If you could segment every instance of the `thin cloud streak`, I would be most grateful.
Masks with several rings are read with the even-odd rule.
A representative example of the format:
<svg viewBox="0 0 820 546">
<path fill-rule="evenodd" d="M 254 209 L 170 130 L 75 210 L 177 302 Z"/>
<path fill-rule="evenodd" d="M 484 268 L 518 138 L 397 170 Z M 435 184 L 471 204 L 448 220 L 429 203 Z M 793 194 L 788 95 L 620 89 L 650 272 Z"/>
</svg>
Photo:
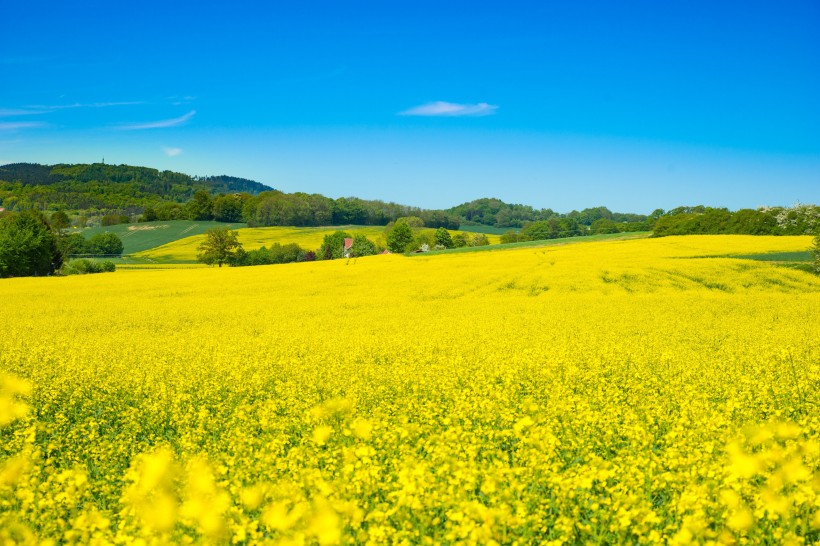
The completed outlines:
<svg viewBox="0 0 820 546">
<path fill-rule="evenodd" d="M 128 106 L 145 104 L 145 101 L 122 101 L 118 102 L 107 102 L 85 103 L 76 103 L 64 105 L 34 105 L 28 107 L 30 108 L 51 111 L 56 110 L 80 108 L 103 108 L 121 106 Z"/>
<path fill-rule="evenodd" d="M 481 116 L 494 115 L 499 106 L 483 102 L 475 104 L 461 104 L 442 101 L 437 101 L 429 103 L 417 106 L 401 112 L 397 115 L 406 116 L 447 117 Z"/>
<path fill-rule="evenodd" d="M 0 109 L 0 117 L 4 117 L 21 116 L 43 114 L 48 112 L 45 110 L 40 110 L 18 109 Z"/>
<path fill-rule="evenodd" d="M 175 147 L 164 147 L 163 150 L 168 157 L 175 157 L 181 154 L 182 154 L 183 150 L 181 148 Z"/>
<path fill-rule="evenodd" d="M 22 129 L 33 128 L 37 128 L 46 126 L 46 124 L 42 122 L 0 122 L 0 130 L 12 131 Z"/>
<path fill-rule="evenodd" d="M 179 117 L 165 120 L 161 120 L 147 123 L 129 124 L 120 126 L 119 129 L 124 130 L 140 130 L 160 128 L 166 128 L 178 126 L 183 124 L 195 116 L 197 110 L 193 110 Z"/>
</svg>

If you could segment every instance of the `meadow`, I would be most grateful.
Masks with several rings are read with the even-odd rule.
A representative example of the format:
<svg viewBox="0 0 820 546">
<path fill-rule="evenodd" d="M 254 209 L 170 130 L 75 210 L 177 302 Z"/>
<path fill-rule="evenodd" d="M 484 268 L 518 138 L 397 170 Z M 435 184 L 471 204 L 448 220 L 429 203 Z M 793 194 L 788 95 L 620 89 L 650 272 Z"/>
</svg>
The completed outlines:
<svg viewBox="0 0 820 546">
<path fill-rule="evenodd" d="M 123 242 L 123 253 L 127 255 L 151 249 L 184 238 L 202 234 L 209 229 L 228 226 L 232 229 L 239 229 L 247 227 L 247 224 L 241 223 L 229 224 L 212 221 L 171 220 L 173 221 L 159 221 L 129 224 L 121 224 L 110 226 L 100 226 L 76 230 L 88 239 L 100 233 L 109 232 L 116 234 Z"/>
<path fill-rule="evenodd" d="M 810 237 L 686 236 L 408 257 L 399 255 L 257 267 L 157 270 L 55 278 L 20 278 L 1 281 L 2 332 L 0 347 L 0 543 L 105 544 L 619 544 L 810 544 L 820 537 L 820 277 L 769 262 L 724 256 L 805 252 Z"/>
</svg>

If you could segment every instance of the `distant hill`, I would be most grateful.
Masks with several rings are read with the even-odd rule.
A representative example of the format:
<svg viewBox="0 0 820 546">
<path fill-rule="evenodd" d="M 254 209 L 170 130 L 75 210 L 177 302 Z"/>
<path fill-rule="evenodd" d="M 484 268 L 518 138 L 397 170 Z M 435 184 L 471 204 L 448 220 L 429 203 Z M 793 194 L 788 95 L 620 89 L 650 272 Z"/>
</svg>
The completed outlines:
<svg viewBox="0 0 820 546">
<path fill-rule="evenodd" d="M 65 210 L 77 218 L 106 218 L 106 224 L 136 220 L 182 220 L 242 222 L 254 227 L 271 226 L 385 225 L 401 217 L 418 216 L 426 227 L 462 228 L 498 234 L 521 229 L 533 223 L 550 222 L 549 232 L 610 233 L 651 229 L 650 218 L 644 215 L 613 212 L 603 206 L 565 213 L 558 213 L 548 208 L 537 209 L 528 205 L 507 203 L 497 198 L 482 198 L 444 210 L 427 210 L 412 206 L 354 197 L 331 198 L 319 194 L 285 193 L 255 181 L 226 175 L 196 177 L 172 171 L 125 165 L 108 165 L 103 163 L 42 165 L 29 163 L 15 163 L 0 166 L 0 205 L 8 210 Z M 219 197 L 193 196 L 198 192 L 205 192 L 211 196 L 226 195 Z M 563 227 L 556 225 L 557 220 L 565 221 Z"/>
<path fill-rule="evenodd" d="M 185 203 L 190 200 L 197 191 L 204 190 L 211 194 L 244 192 L 255 195 L 273 189 L 256 181 L 223 175 L 218 176 L 196 177 L 171 171 L 125 165 L 89 164 L 68 164 L 46 165 L 26 163 L 15 163 L 0 166 L 0 200 L 6 205 L 20 204 L 25 208 L 52 208 L 56 206 L 75 210 L 98 209 L 102 210 L 113 209 L 134 212 L 165 202 Z"/>
<path fill-rule="evenodd" d="M 557 213 L 551 209 L 537 209 L 528 205 L 506 203 L 496 198 L 482 198 L 447 209 L 446 213 L 459 217 L 467 225 L 476 225 L 491 226 L 497 228 L 520 228 L 529 223 L 562 218 L 571 219 L 585 226 L 590 226 L 597 221 L 603 220 L 618 223 L 640 223 L 648 221 L 647 215 L 613 212 L 605 207 L 597 207 L 561 214 Z"/>
</svg>

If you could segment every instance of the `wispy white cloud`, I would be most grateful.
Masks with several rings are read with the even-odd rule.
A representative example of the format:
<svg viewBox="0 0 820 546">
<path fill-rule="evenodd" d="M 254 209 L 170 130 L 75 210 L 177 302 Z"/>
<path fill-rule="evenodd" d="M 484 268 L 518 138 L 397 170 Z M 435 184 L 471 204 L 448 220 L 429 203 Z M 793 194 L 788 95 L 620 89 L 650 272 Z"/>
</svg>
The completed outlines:
<svg viewBox="0 0 820 546">
<path fill-rule="evenodd" d="M 145 104 L 144 101 L 115 101 L 111 102 L 80 103 L 76 103 L 59 105 L 32 105 L 28 107 L 40 111 L 32 113 L 41 113 L 46 111 L 50 111 L 66 109 L 85 108 L 103 108 L 121 106 L 128 106 Z"/>
<path fill-rule="evenodd" d="M 181 148 L 175 147 L 164 147 L 163 150 L 167 156 L 172 157 L 178 156 L 178 155 L 182 154 L 183 150 Z"/>
<path fill-rule="evenodd" d="M 0 122 L 0 131 L 11 131 L 23 129 L 44 127 L 46 124 L 42 122 L 36 122 L 24 121 L 22 122 Z"/>
<path fill-rule="evenodd" d="M 0 108 L 0 117 L 6 117 L 21 116 L 41 114 L 48 112 L 45 110 L 19 109 L 15 108 L 9 109 L 4 109 Z"/>
<path fill-rule="evenodd" d="M 142 105 L 144 101 L 122 101 L 120 102 L 73 103 L 72 104 L 52 105 L 31 105 L 21 108 L 0 108 L 0 118 L 5 117 L 37 115 L 46 114 L 60 110 L 83 108 L 103 108 L 121 106 Z"/>
<path fill-rule="evenodd" d="M 442 101 L 437 101 L 417 106 L 398 113 L 399 115 L 406 116 L 434 116 L 449 117 L 472 116 L 484 116 L 494 114 L 499 106 L 489 104 L 484 102 L 475 104 L 461 104 Z"/>
<path fill-rule="evenodd" d="M 123 130 L 138 130 L 175 127 L 183 124 L 195 116 L 197 110 L 191 110 L 191 111 L 179 117 L 175 118 L 144 123 L 129 124 L 121 125 L 119 128 Z"/>
</svg>

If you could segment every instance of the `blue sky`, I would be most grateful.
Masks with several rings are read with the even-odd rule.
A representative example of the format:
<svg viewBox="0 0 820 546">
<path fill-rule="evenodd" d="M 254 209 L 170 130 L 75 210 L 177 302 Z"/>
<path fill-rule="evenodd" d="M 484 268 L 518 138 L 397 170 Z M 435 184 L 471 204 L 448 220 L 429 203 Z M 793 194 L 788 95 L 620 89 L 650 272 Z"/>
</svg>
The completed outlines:
<svg viewBox="0 0 820 546">
<path fill-rule="evenodd" d="M 820 4 L 815 1 L 765 2 L 545 2 L 313 2 L 88 2 L 31 2 L 4 2 L 0 38 L 0 162 L 70 163 L 104 161 L 169 169 L 197 175 L 226 174 L 255 179 L 278 189 L 387 200 L 430 208 L 446 208 L 471 199 L 489 196 L 564 212 L 603 204 L 617 211 L 642 212 L 698 204 L 736 208 L 820 202 Z"/>
</svg>

